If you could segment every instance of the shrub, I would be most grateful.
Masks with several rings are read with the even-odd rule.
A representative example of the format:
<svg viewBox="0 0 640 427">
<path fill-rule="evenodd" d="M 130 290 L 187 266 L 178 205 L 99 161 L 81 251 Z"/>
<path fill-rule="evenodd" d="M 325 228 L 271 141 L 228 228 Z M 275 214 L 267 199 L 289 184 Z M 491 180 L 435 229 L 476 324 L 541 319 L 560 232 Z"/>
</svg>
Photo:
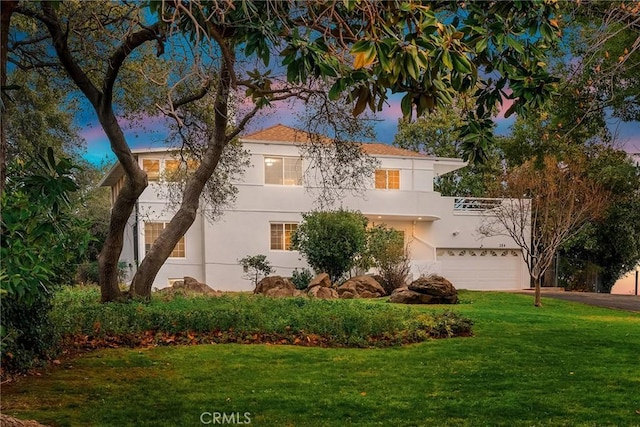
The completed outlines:
<svg viewBox="0 0 640 427">
<path fill-rule="evenodd" d="M 302 290 L 306 289 L 313 278 L 313 273 L 307 268 L 303 268 L 299 271 L 297 268 L 293 270 L 291 280 L 297 289 Z"/>
<path fill-rule="evenodd" d="M 298 250 L 317 273 L 326 272 L 330 276 L 332 283 L 338 283 L 341 277 L 355 265 L 356 257 L 365 249 L 367 218 L 359 212 L 353 212 L 341 209 L 336 211 L 320 212 L 312 212 L 303 214 L 303 221 L 292 235 L 292 247 Z"/>
<path fill-rule="evenodd" d="M 367 249 L 362 261 L 370 266 L 377 267 L 378 274 L 383 278 L 382 286 L 389 295 L 396 289 L 405 285 L 410 269 L 409 263 L 410 259 L 404 244 L 404 235 L 399 231 L 389 228 L 384 225 L 379 225 L 371 228 L 367 232 Z"/>
<path fill-rule="evenodd" d="M 275 271 L 267 260 L 265 255 L 257 255 L 253 256 L 247 256 L 237 261 L 243 268 L 243 272 L 245 273 L 244 278 L 253 282 L 254 286 L 257 286 L 258 281 L 263 277 L 275 272 Z"/>
<path fill-rule="evenodd" d="M 1 200 L 2 220 L 1 224 L 2 240 L 0 247 L 0 285 L 2 320 L 0 327 L 0 350 L 3 368 L 9 371 L 25 371 L 42 360 L 50 357 L 56 351 L 56 337 L 53 326 L 47 319 L 53 289 L 61 282 L 71 282 L 75 273 L 77 258 L 86 250 L 90 237 L 83 224 L 70 215 L 68 194 L 79 189 L 70 174 L 75 167 L 69 159 L 56 160 L 50 148 L 46 157 L 40 156 L 26 165 L 13 164 Z"/>
<path fill-rule="evenodd" d="M 76 287 L 63 290 L 56 295 L 51 317 L 68 344 L 92 347 L 115 344 L 140 345 L 211 342 L 267 342 L 287 344 L 364 347 L 371 346 L 385 346 L 422 341 L 431 337 L 445 337 L 471 334 L 471 322 L 456 314 L 427 314 L 412 307 L 380 304 L 356 300 L 325 300 L 301 298 L 286 298 L 276 299 L 253 294 L 227 295 L 220 297 L 187 297 L 177 296 L 171 300 L 152 299 L 148 304 L 136 302 L 100 304 L 99 291 L 95 288 Z"/>
</svg>

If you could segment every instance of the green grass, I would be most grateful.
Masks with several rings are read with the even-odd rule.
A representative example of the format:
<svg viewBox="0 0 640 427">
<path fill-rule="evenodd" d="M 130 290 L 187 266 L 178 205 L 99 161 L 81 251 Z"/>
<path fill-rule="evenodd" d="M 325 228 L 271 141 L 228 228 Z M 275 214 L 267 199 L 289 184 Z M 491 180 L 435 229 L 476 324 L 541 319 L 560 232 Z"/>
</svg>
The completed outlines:
<svg viewBox="0 0 640 427">
<path fill-rule="evenodd" d="M 640 315 L 543 298 L 544 308 L 533 308 L 531 296 L 497 293 L 462 292 L 462 303 L 453 309 L 474 319 L 474 337 L 434 340 L 402 347 L 366 349 L 328 348 L 236 344 L 101 350 L 73 359 L 39 377 L 26 378 L 2 389 L 2 412 L 59 426 L 198 426 L 202 412 L 250 413 L 251 425 L 280 426 L 340 426 L 345 425 L 428 426 L 640 426 L 640 326 Z"/>
</svg>

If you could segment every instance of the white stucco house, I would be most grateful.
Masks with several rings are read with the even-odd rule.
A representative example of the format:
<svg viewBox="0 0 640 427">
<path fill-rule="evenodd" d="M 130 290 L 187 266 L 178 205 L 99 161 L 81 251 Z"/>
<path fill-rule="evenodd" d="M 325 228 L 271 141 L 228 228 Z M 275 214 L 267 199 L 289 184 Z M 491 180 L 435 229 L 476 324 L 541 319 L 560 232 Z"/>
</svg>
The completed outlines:
<svg viewBox="0 0 640 427">
<path fill-rule="evenodd" d="M 436 273 L 446 276 L 458 289 L 499 290 L 529 288 L 529 276 L 519 248 L 511 238 L 504 236 L 482 238 L 476 230 L 484 213 L 499 201 L 483 199 L 443 197 L 434 190 L 434 178 L 466 166 L 463 160 L 433 157 L 382 144 L 363 144 L 363 150 L 379 159 L 379 167 L 371 178 L 369 188 L 360 196 L 350 195 L 339 201 L 343 208 L 363 212 L 372 224 L 385 224 L 403 233 L 411 255 L 411 275 L 416 278 L 423 274 Z M 172 281 L 191 276 L 219 290 L 249 290 L 253 287 L 243 276 L 238 260 L 248 255 L 265 254 L 280 276 L 288 276 L 295 269 L 307 266 L 299 253 L 290 249 L 290 236 L 302 219 L 301 213 L 314 210 L 314 197 L 305 188 L 305 159 L 301 158 L 299 145 L 307 140 L 308 134 L 283 125 L 277 125 L 240 138 L 243 148 L 249 152 L 251 164 L 241 182 L 235 183 L 238 189 L 237 200 L 218 222 L 211 223 L 200 214 L 156 277 L 154 288 L 170 287 Z M 141 167 L 147 171 L 150 184 L 139 199 L 137 207 L 128 224 L 121 260 L 128 264 L 132 274 L 137 263 L 171 217 L 166 201 L 158 196 L 162 173 L 176 167 L 175 154 L 168 150 L 139 150 L 134 152 Z M 114 198 L 124 179 L 122 168 L 117 163 L 103 179 L 101 185 L 110 187 Z"/>
</svg>

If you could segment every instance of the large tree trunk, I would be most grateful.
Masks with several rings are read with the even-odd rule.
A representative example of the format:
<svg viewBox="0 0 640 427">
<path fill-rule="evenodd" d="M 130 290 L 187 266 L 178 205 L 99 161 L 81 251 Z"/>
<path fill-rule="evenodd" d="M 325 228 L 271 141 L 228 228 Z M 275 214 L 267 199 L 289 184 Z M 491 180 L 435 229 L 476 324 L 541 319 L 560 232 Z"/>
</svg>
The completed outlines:
<svg viewBox="0 0 640 427">
<path fill-rule="evenodd" d="M 153 282 L 158 272 L 169 256 L 175 246 L 194 222 L 197 214 L 201 194 L 208 180 L 212 175 L 228 142 L 227 132 L 228 119 L 227 115 L 231 81 L 231 71 L 228 67 L 233 65 L 233 61 L 224 61 L 221 67 L 215 103 L 214 129 L 201 163 L 193 175 L 187 181 L 180 208 L 152 246 L 140 264 L 133 279 L 130 290 L 130 295 L 150 299 Z"/>
<path fill-rule="evenodd" d="M 2 105 L 0 109 L 0 196 L 3 194 L 5 185 L 6 175 L 6 157 L 7 149 L 5 112 L 7 100 L 5 96 L 5 88 L 7 84 L 7 66 L 8 44 L 8 37 L 9 33 L 11 16 L 18 5 L 18 1 L 3 1 L 0 12 L 0 85 L 1 89 L 0 98 Z"/>
<path fill-rule="evenodd" d="M 109 140 L 112 150 L 125 171 L 126 177 L 124 186 L 117 197 L 113 206 L 108 234 L 103 249 L 98 258 L 101 290 L 103 303 L 122 299 L 123 295 L 118 286 L 118 263 L 124 240 L 124 230 L 138 198 L 147 186 L 147 175 L 140 167 L 134 157 L 113 111 L 112 98 L 115 83 L 122 65 L 133 50 L 147 42 L 157 40 L 162 30 L 162 24 L 158 23 L 130 33 L 112 53 L 109 58 L 106 72 L 100 88 L 95 85 L 76 60 L 68 44 L 68 35 L 50 2 L 41 2 L 42 16 L 35 16 L 46 25 L 51 35 L 54 48 L 61 63 L 70 77 L 93 106 L 101 125 Z"/>
<path fill-rule="evenodd" d="M 146 173 L 139 167 L 126 142 L 122 130 L 119 126 L 111 108 L 96 108 L 102 126 L 110 141 L 112 149 L 123 166 L 126 172 L 126 176 L 124 185 L 117 197 L 112 208 L 108 233 L 103 248 L 98 257 L 101 298 L 103 302 L 117 301 L 123 299 L 124 296 L 119 287 L 118 264 L 123 245 L 125 228 L 132 213 L 137 200 L 148 184 Z"/>
</svg>

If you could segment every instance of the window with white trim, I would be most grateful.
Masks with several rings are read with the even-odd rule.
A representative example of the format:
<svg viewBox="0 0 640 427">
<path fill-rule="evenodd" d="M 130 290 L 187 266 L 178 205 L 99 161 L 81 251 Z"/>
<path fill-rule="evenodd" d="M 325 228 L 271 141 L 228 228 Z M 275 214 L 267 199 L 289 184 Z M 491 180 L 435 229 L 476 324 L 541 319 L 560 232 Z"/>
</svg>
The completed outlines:
<svg viewBox="0 0 640 427">
<path fill-rule="evenodd" d="M 158 181 L 160 176 L 160 159 L 142 159 L 142 166 L 143 170 L 147 173 L 148 181 Z"/>
<path fill-rule="evenodd" d="M 154 242 L 156 241 L 160 234 L 166 227 L 168 223 L 162 222 L 144 222 L 144 232 L 145 254 L 149 251 Z M 183 235 L 174 248 L 169 256 L 172 258 L 186 258 L 185 245 L 185 238 Z"/>
<path fill-rule="evenodd" d="M 270 223 L 270 250 L 282 250 L 289 251 L 293 250 L 291 247 L 291 239 L 293 232 L 297 229 L 298 223 Z"/>
<path fill-rule="evenodd" d="M 264 158 L 265 180 L 265 184 L 293 186 L 302 186 L 302 160 L 298 157 L 289 157 L 267 156 Z"/>
<path fill-rule="evenodd" d="M 377 169 L 375 172 L 375 189 L 392 189 L 396 190 L 400 188 L 400 171 L 396 169 Z"/>
</svg>

